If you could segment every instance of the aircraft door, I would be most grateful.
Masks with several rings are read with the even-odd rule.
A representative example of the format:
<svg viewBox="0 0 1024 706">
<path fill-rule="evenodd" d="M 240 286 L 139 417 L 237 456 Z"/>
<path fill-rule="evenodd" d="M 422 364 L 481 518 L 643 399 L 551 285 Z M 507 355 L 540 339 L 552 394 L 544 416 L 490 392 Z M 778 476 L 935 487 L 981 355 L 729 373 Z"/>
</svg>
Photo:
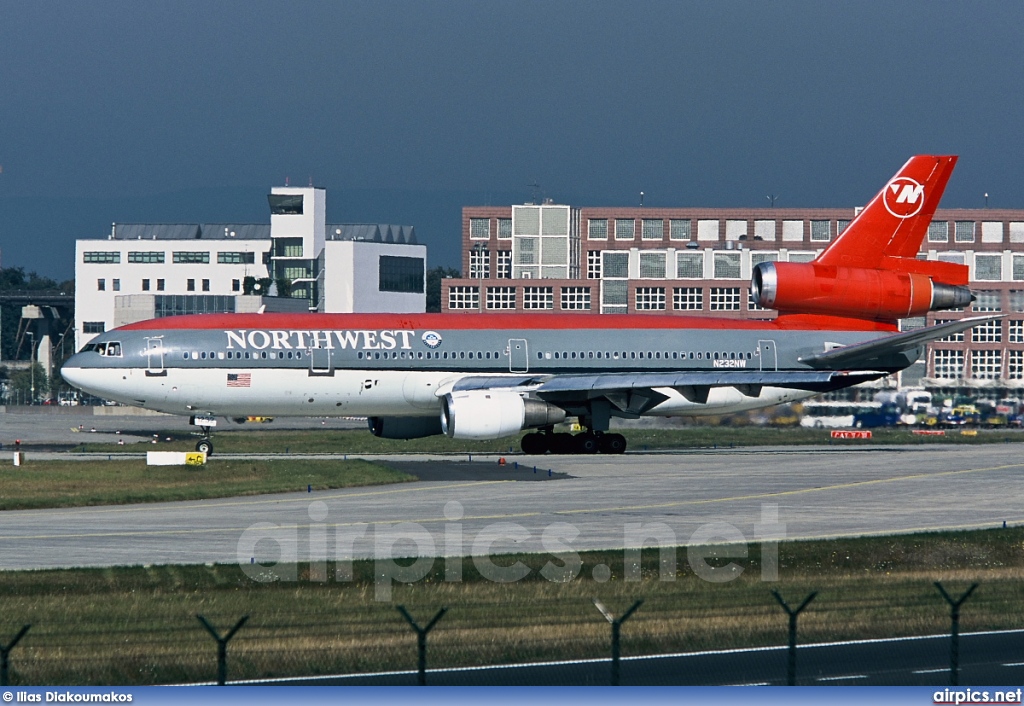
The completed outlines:
<svg viewBox="0 0 1024 706">
<path fill-rule="evenodd" d="M 759 359 L 759 368 L 763 371 L 777 371 L 777 353 L 776 342 L 773 340 L 758 340 L 758 348 L 755 354 Z"/>
<path fill-rule="evenodd" d="M 333 367 L 330 349 L 318 347 L 313 347 L 308 350 L 310 364 L 309 371 L 309 376 L 333 376 Z"/>
<path fill-rule="evenodd" d="M 527 373 L 529 365 L 527 339 L 510 339 L 508 344 L 509 366 L 510 373 Z"/>
<path fill-rule="evenodd" d="M 147 363 L 146 376 L 166 376 L 167 372 L 164 366 L 164 351 L 162 337 L 146 337 L 147 346 L 146 349 Z"/>
</svg>

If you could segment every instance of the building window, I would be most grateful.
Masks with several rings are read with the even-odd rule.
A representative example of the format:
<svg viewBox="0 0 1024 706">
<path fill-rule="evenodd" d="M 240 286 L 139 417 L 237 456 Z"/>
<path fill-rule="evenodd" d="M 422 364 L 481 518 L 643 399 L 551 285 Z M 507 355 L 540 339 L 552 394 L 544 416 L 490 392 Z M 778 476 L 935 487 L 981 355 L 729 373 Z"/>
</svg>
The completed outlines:
<svg viewBox="0 0 1024 706">
<path fill-rule="evenodd" d="M 233 292 L 237 292 L 241 291 L 241 283 L 239 279 L 232 279 L 232 290 Z"/>
<path fill-rule="evenodd" d="M 142 282 L 141 287 L 142 291 L 149 291 L 150 289 L 150 279 L 142 279 Z"/>
<path fill-rule="evenodd" d="M 217 257 L 218 264 L 254 264 L 255 260 L 255 253 L 251 252 L 218 252 Z"/>
<path fill-rule="evenodd" d="M 1024 255 L 1013 254 L 1012 275 L 1013 280 L 1019 281 L 1024 280 Z"/>
<path fill-rule="evenodd" d="M 711 287 L 709 302 L 711 311 L 740 311 L 740 287 Z"/>
<path fill-rule="evenodd" d="M 83 253 L 83 262 L 93 264 L 97 263 L 114 264 L 120 263 L 121 252 L 111 251 L 87 251 Z"/>
<path fill-rule="evenodd" d="M 470 218 L 470 238 L 476 240 L 484 239 L 483 240 L 489 239 L 490 235 L 490 220 L 487 218 Z"/>
<path fill-rule="evenodd" d="M 91 322 L 87 321 L 83 323 L 83 334 L 97 334 L 104 333 L 105 329 L 105 322 L 100 321 L 98 322 L 95 321 Z"/>
<path fill-rule="evenodd" d="M 974 326 L 971 332 L 971 341 L 977 343 L 982 343 L 1001 342 L 1002 337 L 1001 332 L 1002 325 L 1000 320 L 983 322 Z"/>
<path fill-rule="evenodd" d="M 810 220 L 810 235 L 811 241 L 823 242 L 827 242 L 831 240 L 831 234 L 830 221 L 826 220 Z"/>
<path fill-rule="evenodd" d="M 642 240 L 662 240 L 664 236 L 664 225 L 662 219 L 642 219 Z"/>
<path fill-rule="evenodd" d="M 207 292 L 211 291 L 210 290 L 210 280 L 208 279 L 202 279 L 202 291 Z"/>
<path fill-rule="evenodd" d="M 813 261 L 816 257 L 816 253 L 810 252 L 790 252 L 788 260 L 789 262 L 806 263 Z"/>
<path fill-rule="evenodd" d="M 975 242 L 975 221 L 957 221 L 955 224 L 955 242 Z"/>
<path fill-rule="evenodd" d="M 172 255 L 173 264 L 208 264 L 210 261 L 210 253 L 203 251 L 175 251 Z"/>
<path fill-rule="evenodd" d="M 965 335 L 963 331 L 960 332 L 952 333 L 938 340 L 941 342 L 960 343 L 965 342 Z M 953 320 L 936 320 L 936 325 L 950 323 Z"/>
<path fill-rule="evenodd" d="M 607 240 L 608 236 L 608 219 L 589 219 L 588 226 L 588 239 L 593 240 Z"/>
<path fill-rule="evenodd" d="M 604 279 L 602 285 L 602 290 L 601 294 L 602 298 L 602 313 L 627 313 L 628 295 L 627 280 L 614 280 Z"/>
<path fill-rule="evenodd" d="M 497 218 L 497 234 L 499 239 L 512 239 L 512 218 Z"/>
<path fill-rule="evenodd" d="M 106 283 L 105 279 L 101 278 L 100 278 L 98 279 L 97 280 L 97 290 L 100 291 L 105 291 L 106 289 Z"/>
<path fill-rule="evenodd" d="M 601 263 L 601 251 L 588 251 L 587 256 L 587 279 L 600 279 L 602 274 Z"/>
<path fill-rule="evenodd" d="M 688 219 L 670 219 L 669 236 L 671 240 L 690 240 L 691 236 L 691 221 Z"/>
<path fill-rule="evenodd" d="M 635 219 L 615 219 L 615 240 L 635 240 Z"/>
<path fill-rule="evenodd" d="M 136 263 L 161 264 L 165 262 L 165 252 L 161 251 L 128 251 L 128 263 Z"/>
<path fill-rule="evenodd" d="M 563 287 L 561 291 L 561 308 L 564 310 L 591 310 L 591 291 L 590 287 Z"/>
<path fill-rule="evenodd" d="M 523 292 L 523 309 L 553 309 L 553 304 L 554 300 L 553 293 L 553 287 L 524 287 Z"/>
<path fill-rule="evenodd" d="M 666 275 L 666 253 L 662 252 L 639 252 L 639 274 L 641 279 L 664 279 Z"/>
<path fill-rule="evenodd" d="M 998 281 L 1002 279 L 1002 274 L 1001 269 L 1002 259 L 1002 255 L 990 255 L 978 254 L 975 258 L 975 275 L 974 279 L 980 281 Z"/>
<path fill-rule="evenodd" d="M 716 252 L 714 255 L 714 278 L 719 279 L 740 279 L 740 253 L 726 253 Z"/>
<path fill-rule="evenodd" d="M 603 258 L 602 275 L 604 279 L 615 278 L 628 278 L 628 266 L 629 256 L 628 252 L 616 251 L 603 251 Z"/>
<path fill-rule="evenodd" d="M 112 287 L 113 291 L 120 291 L 121 289 L 121 284 L 120 279 L 113 279 L 112 282 Z"/>
<path fill-rule="evenodd" d="M 1024 291 L 1020 290 L 1011 290 L 1008 292 L 1009 298 L 1009 305 L 1010 311 L 1016 312 L 1020 312 L 1024 311 Z"/>
<path fill-rule="evenodd" d="M 479 287 L 475 286 L 452 286 L 449 290 L 449 309 L 454 310 L 479 309 Z"/>
<path fill-rule="evenodd" d="M 965 264 L 965 257 L 963 253 L 950 251 L 951 252 L 940 252 L 937 257 L 938 261 L 962 265 Z"/>
<path fill-rule="evenodd" d="M 677 279 L 703 279 L 703 266 L 704 258 L 703 253 L 693 253 L 681 252 L 677 254 Z"/>
<path fill-rule="evenodd" d="M 638 287 L 636 291 L 636 302 L 635 307 L 637 311 L 656 310 L 664 310 L 666 307 L 665 287 Z"/>
<path fill-rule="evenodd" d="M 939 243 L 946 243 L 949 239 L 949 223 L 942 221 L 934 221 L 929 224 L 928 233 L 928 242 Z"/>
<path fill-rule="evenodd" d="M 837 222 L 837 236 L 842 234 L 849 225 L 851 221 L 848 219 L 838 219 Z"/>
<path fill-rule="evenodd" d="M 1007 378 L 1017 380 L 1024 379 L 1024 351 L 1016 350 L 1007 351 Z"/>
<path fill-rule="evenodd" d="M 516 291 L 515 287 L 487 287 L 486 305 L 487 309 L 493 309 L 497 310 L 504 309 L 516 309 Z"/>
<path fill-rule="evenodd" d="M 233 313 L 235 309 L 235 297 L 226 295 L 154 295 L 155 318 L 193 314 L 220 313 Z"/>
<path fill-rule="evenodd" d="M 165 279 L 161 278 L 157 279 L 157 291 L 164 291 L 165 289 Z"/>
<path fill-rule="evenodd" d="M 673 291 L 673 308 L 676 310 L 686 310 L 691 311 L 703 309 L 703 289 L 699 287 L 676 287 Z"/>
<path fill-rule="evenodd" d="M 751 263 L 752 267 L 756 267 L 759 264 L 766 262 L 773 262 L 778 261 L 778 252 L 769 252 L 763 251 L 761 252 L 751 252 Z"/>
<path fill-rule="evenodd" d="M 971 372 L 972 378 L 981 379 L 998 379 L 1001 375 L 1001 351 L 997 350 L 973 350 L 971 353 Z"/>
<path fill-rule="evenodd" d="M 424 293 L 424 258 L 391 256 L 381 255 L 379 259 L 379 292 Z"/>
<path fill-rule="evenodd" d="M 934 377 L 937 379 L 943 379 L 956 380 L 963 377 L 964 352 L 959 350 L 935 350 L 933 355 L 934 359 Z"/>
<path fill-rule="evenodd" d="M 195 279 L 187 279 L 186 284 L 186 290 L 189 291 L 195 291 Z"/>
<path fill-rule="evenodd" d="M 490 251 L 483 249 L 474 248 L 470 250 L 470 256 L 469 277 L 486 279 L 490 277 Z"/>
<path fill-rule="evenodd" d="M 1001 311 L 1001 292 L 997 290 L 980 290 L 976 292 L 976 299 L 972 305 L 973 312 L 996 312 Z"/>
<path fill-rule="evenodd" d="M 512 276 L 512 252 L 509 250 L 499 250 L 497 253 L 497 264 L 496 277 L 500 279 L 510 279 Z"/>
<path fill-rule="evenodd" d="M 1024 321 L 1020 320 L 1010 320 L 1008 323 L 1008 343 L 1024 343 Z"/>
</svg>

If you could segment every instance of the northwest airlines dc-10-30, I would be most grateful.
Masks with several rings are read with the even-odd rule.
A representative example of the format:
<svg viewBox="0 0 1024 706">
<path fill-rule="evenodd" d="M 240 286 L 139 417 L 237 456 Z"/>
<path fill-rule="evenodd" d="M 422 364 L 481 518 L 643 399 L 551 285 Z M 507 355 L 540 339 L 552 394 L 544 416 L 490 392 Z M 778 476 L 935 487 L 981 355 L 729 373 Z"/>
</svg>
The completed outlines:
<svg viewBox="0 0 1024 706">
<path fill-rule="evenodd" d="M 953 156 L 914 156 L 817 258 L 809 263 L 765 262 L 754 267 L 751 288 L 756 302 L 780 313 L 773 321 L 643 315 L 547 314 L 208 314 L 161 318 L 124 326 L 97 336 L 63 366 L 63 379 L 89 393 L 137 407 L 188 416 L 207 433 L 196 450 L 213 452 L 209 434 L 216 416 L 365 416 L 376 436 L 405 439 L 444 434 L 457 439 L 495 439 L 530 430 L 520 442 L 525 453 L 623 453 L 626 438 L 608 430 L 611 418 L 724 414 L 776 405 L 872 380 L 908 367 L 919 358 L 925 344 L 995 317 L 975 317 L 901 333 L 898 319 L 964 306 L 972 301 L 967 266 L 915 258 L 957 159 Z M 553 432 L 555 424 L 575 416 L 585 431 L 575 435 Z"/>
</svg>

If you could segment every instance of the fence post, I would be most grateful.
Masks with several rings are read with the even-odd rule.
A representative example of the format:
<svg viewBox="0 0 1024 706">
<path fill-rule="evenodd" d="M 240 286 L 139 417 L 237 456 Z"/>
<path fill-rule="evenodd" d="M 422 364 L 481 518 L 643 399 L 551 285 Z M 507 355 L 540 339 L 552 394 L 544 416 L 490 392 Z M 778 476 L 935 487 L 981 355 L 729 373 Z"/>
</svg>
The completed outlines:
<svg viewBox="0 0 1024 706">
<path fill-rule="evenodd" d="M 950 665 L 950 686 L 958 686 L 959 660 L 959 652 L 958 648 L 960 607 L 980 584 L 974 583 L 959 598 L 954 600 L 945 590 L 937 580 L 934 584 L 943 597 L 950 606 L 951 626 Z"/>
<path fill-rule="evenodd" d="M 249 619 L 249 615 L 244 616 L 222 637 L 212 625 L 207 620 L 201 613 L 197 618 L 214 638 L 218 644 L 218 677 L 217 681 L 219 686 L 226 685 L 227 667 L 226 654 L 227 644 L 235 634 L 245 623 Z"/>
<path fill-rule="evenodd" d="M 0 645 L 0 686 L 5 687 L 9 685 L 9 653 L 29 630 L 32 624 L 25 624 L 11 642 L 6 645 Z"/>
<path fill-rule="evenodd" d="M 422 686 L 426 686 L 426 639 L 429 632 L 444 615 L 448 611 L 448 607 L 442 607 L 429 623 L 424 627 L 420 627 L 403 605 L 397 605 L 397 609 L 416 632 L 417 636 L 418 660 L 418 684 Z"/>
<path fill-rule="evenodd" d="M 789 642 L 787 668 L 787 684 L 790 686 L 796 686 L 796 647 L 797 625 L 797 617 L 817 595 L 817 591 L 810 593 L 796 609 L 791 609 L 778 592 L 777 590 L 773 590 L 772 594 L 785 611 L 789 618 Z"/>
<path fill-rule="evenodd" d="M 611 677 L 611 686 L 618 686 L 620 681 L 620 637 L 621 625 L 641 606 L 644 600 L 639 598 L 620 618 L 616 619 L 611 613 L 596 597 L 593 601 L 595 605 L 611 625 L 612 635 L 612 654 Z"/>
</svg>

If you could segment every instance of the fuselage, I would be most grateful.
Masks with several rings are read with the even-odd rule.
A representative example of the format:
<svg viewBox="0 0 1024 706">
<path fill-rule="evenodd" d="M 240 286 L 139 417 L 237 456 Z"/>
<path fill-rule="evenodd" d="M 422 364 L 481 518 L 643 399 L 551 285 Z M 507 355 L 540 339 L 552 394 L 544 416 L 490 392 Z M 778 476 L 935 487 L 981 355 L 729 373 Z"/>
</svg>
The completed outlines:
<svg viewBox="0 0 1024 706">
<path fill-rule="evenodd" d="M 858 320 L 797 316 L 765 321 L 687 317 L 564 315 L 501 315 L 227 314 L 162 318 L 122 327 L 97 336 L 63 366 L 63 378 L 91 394 L 136 406 L 180 415 L 367 416 L 424 417 L 439 413 L 442 396 L 459 380 L 467 377 L 731 370 L 768 371 L 809 370 L 800 357 L 884 336 L 892 327 Z M 668 398 L 646 413 L 663 416 L 717 414 L 767 406 L 812 395 L 802 390 L 765 387 L 749 395 L 733 387 L 715 387 L 706 400 L 696 402 L 669 388 L 660 391 Z M 908 364 L 896 360 L 892 370 Z"/>
</svg>

